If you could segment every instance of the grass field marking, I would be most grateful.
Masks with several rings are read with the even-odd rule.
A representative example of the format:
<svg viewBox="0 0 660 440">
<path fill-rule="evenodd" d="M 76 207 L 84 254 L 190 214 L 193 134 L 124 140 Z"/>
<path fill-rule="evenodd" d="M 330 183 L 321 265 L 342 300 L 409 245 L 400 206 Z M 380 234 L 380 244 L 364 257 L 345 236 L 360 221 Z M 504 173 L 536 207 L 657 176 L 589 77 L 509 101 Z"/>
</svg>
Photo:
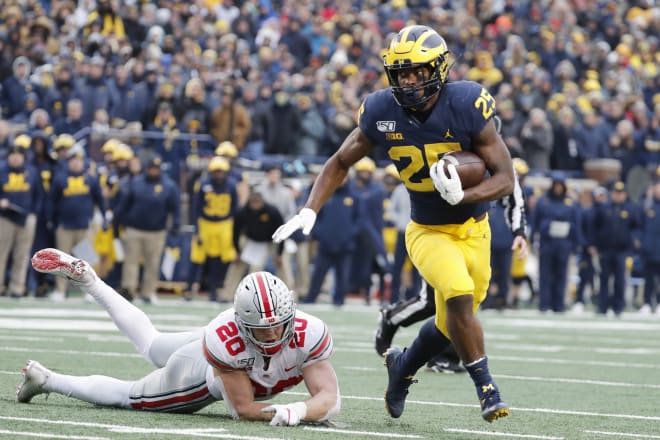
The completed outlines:
<svg viewBox="0 0 660 440">
<path fill-rule="evenodd" d="M 623 437 L 635 438 L 648 439 L 660 439 L 660 435 L 646 434 L 636 434 L 617 432 L 602 431 L 590 430 L 586 430 L 583 432 L 588 433 L 608 436 Z"/>
<path fill-rule="evenodd" d="M 479 435 L 513 438 L 537 439 L 540 440 L 563 440 L 565 437 L 550 436 L 531 434 L 519 434 L 507 432 L 499 432 L 485 431 L 475 430 L 459 429 L 445 428 L 442 430 L 446 432 L 457 433 L 461 433 Z"/>
<path fill-rule="evenodd" d="M 536 333 L 527 332 L 525 335 L 526 339 L 532 339 L 536 341 L 567 341 L 571 343 L 578 343 L 606 345 L 620 344 L 629 345 L 630 343 L 630 338 L 625 338 L 602 336 L 598 334 L 584 333 L 576 335 L 571 330 L 570 334 L 559 334 L 555 332 L 548 334 L 546 332 Z M 652 339 L 647 339 L 643 340 L 635 340 L 636 345 L 637 344 L 647 345 L 655 347 L 660 347 L 660 342 Z M 490 339 L 488 333 L 485 333 L 486 341 Z M 504 338 L 493 338 L 493 340 L 502 339 Z"/>
<path fill-rule="evenodd" d="M 556 353 L 564 351 L 579 352 L 589 352 L 601 354 L 649 355 L 656 354 L 660 354 L 660 347 L 648 348 L 643 347 L 621 348 L 602 348 L 591 345 L 587 346 L 581 345 L 566 345 L 556 344 L 552 345 L 540 344 L 511 344 L 494 342 L 488 345 L 491 350 L 492 348 L 514 351 L 522 351 L 545 352 Z"/>
<path fill-rule="evenodd" d="M 595 353 L 604 354 L 614 354 L 637 355 L 641 355 L 656 354 L 660 353 L 660 349 L 652 349 L 639 347 L 627 348 L 616 348 L 600 347 L 596 347 L 594 350 Z"/>
<path fill-rule="evenodd" d="M 89 331 L 118 331 L 115 325 L 109 318 L 106 320 L 84 320 L 62 319 L 42 319 L 0 318 L 0 328 L 16 330 L 78 330 L 83 334 Z M 187 325 L 165 324 L 153 323 L 158 330 L 165 331 L 188 331 L 197 327 L 194 325 Z M 204 326 L 208 321 L 202 320 L 198 326 Z"/>
<path fill-rule="evenodd" d="M 120 427 L 123 425 L 117 425 L 97 423 L 76 421 L 56 420 L 47 419 L 39 418 L 19 417 L 11 416 L 0 416 L 0 420 L 22 421 L 25 422 L 39 423 L 59 425 L 65 425 L 96 428 L 101 428 L 108 429 L 116 427 Z"/>
<path fill-rule="evenodd" d="M 510 361 L 517 362 L 561 364 L 566 365 L 585 365 L 605 367 L 626 368 L 660 369 L 660 364 L 640 363 L 621 362 L 611 361 L 594 361 L 565 359 L 557 359 L 541 357 L 528 357 L 518 356 L 496 355 L 488 355 L 489 360 L 506 361 Z"/>
<path fill-rule="evenodd" d="M 617 414 L 583 411 L 565 410 L 546 408 L 535 408 L 509 407 L 513 411 L 542 413 L 592 417 L 605 418 L 613 418 L 637 420 L 652 421 L 656 421 L 660 422 L 660 416 L 646 416 L 631 414 Z M 470 404 L 446 402 L 410 400 L 406 400 L 406 404 L 412 403 L 421 405 L 454 407 L 463 408 L 480 408 L 479 404 Z M 355 396 L 342 394 L 340 398 L 350 400 L 362 400 L 383 402 L 383 397 Z M 310 394 L 300 392 L 290 391 L 286 391 L 281 394 L 296 396 L 307 396 Z"/>
<path fill-rule="evenodd" d="M 537 328 L 559 330 L 569 329 L 572 330 L 589 330 L 630 331 L 650 331 L 657 332 L 660 328 L 660 323 L 654 322 L 638 322 L 623 320 L 564 320 L 554 320 L 534 318 L 527 319 L 519 318 L 510 318 L 506 319 L 498 318 L 492 319 L 483 319 L 485 327 L 495 326 L 508 327 L 514 327 Z"/>
<path fill-rule="evenodd" d="M 531 376 L 507 375 L 494 373 L 492 377 L 515 380 L 528 381 L 542 381 L 549 382 L 568 383 L 589 385 L 593 385 L 632 388 L 651 388 L 660 389 L 660 384 L 643 384 L 622 382 L 600 381 L 589 379 L 559 378 Z M 341 370 L 360 371 L 384 371 L 383 369 L 370 367 L 341 366 Z"/>
<path fill-rule="evenodd" d="M 122 427 L 108 429 L 109 431 L 117 433 L 134 434 L 154 434 L 173 435 L 191 437 L 195 437 L 238 440 L 287 440 L 279 437 L 270 437 L 242 435 L 228 433 L 226 429 L 222 428 L 211 428 L 195 429 L 196 428 L 185 429 L 144 428 L 124 426 Z"/>
<path fill-rule="evenodd" d="M 125 425 L 117 425 L 97 423 L 36 418 L 0 416 L 0 420 L 7 420 L 49 424 L 75 426 L 102 429 L 106 429 L 111 432 L 124 433 L 152 433 L 156 434 L 177 435 L 181 434 L 192 437 L 209 437 L 219 439 L 244 440 L 286 440 L 278 437 L 249 436 L 237 435 L 226 432 L 225 428 L 175 429 L 167 429 L 134 427 Z M 97 439 L 110 440 L 110 439 L 94 437 L 84 437 L 66 436 L 56 437 L 49 434 L 44 434 L 43 437 L 50 438 L 77 439 Z"/>
<path fill-rule="evenodd" d="M 0 316 L 13 317 L 36 317 L 59 318 L 96 318 L 105 320 L 109 320 L 110 318 L 107 312 L 99 308 L 94 310 L 86 310 L 63 308 L 14 308 L 12 309 L 0 309 Z M 201 315 L 187 315 L 179 313 L 151 313 L 147 316 L 153 321 L 163 320 L 172 321 L 178 321 L 197 322 L 203 325 L 206 323 Z"/>
<path fill-rule="evenodd" d="M 660 389 L 660 385 L 656 384 L 641 384 L 622 382 L 603 381 L 584 379 L 558 378 L 546 377 L 526 376 L 525 376 L 494 374 L 493 376 L 499 379 L 500 378 L 516 380 L 552 382 L 594 385 L 633 388 L 647 388 Z"/>
<path fill-rule="evenodd" d="M 41 342 L 46 341 L 50 343 L 57 342 L 61 343 L 64 342 L 64 338 L 42 337 L 31 336 L 9 335 L 0 335 L 0 340 L 21 341 L 37 342 Z"/>
<path fill-rule="evenodd" d="M 284 440 L 280 438 L 266 438 L 262 436 L 246 436 L 227 433 L 225 428 L 175 429 L 147 428 L 119 425 L 102 424 L 96 423 L 58 420 L 54 420 L 35 418 L 0 416 L 0 420 L 6 420 L 63 425 L 69 425 L 85 427 L 106 429 L 111 432 L 121 433 L 150 434 L 181 435 L 199 437 L 206 437 L 241 440 Z M 398 434 L 369 431 L 356 431 L 330 428 L 312 427 L 305 427 L 302 429 L 331 433 L 337 433 L 351 435 L 360 435 L 391 438 L 408 438 L 415 439 L 424 438 L 423 436 L 415 435 Z M 62 436 L 56 438 L 76 438 L 74 437 Z M 92 437 L 80 437 L 82 439 L 92 439 Z"/>
<path fill-rule="evenodd" d="M 104 437 L 79 436 L 73 435 L 61 435 L 46 433 L 31 432 L 21 431 L 14 431 L 4 430 L 0 429 L 0 434 L 4 434 L 23 437 L 34 437 L 38 438 L 59 439 L 82 440 L 111 440 L 110 438 Z"/>
<path fill-rule="evenodd" d="M 408 434 L 390 433 L 386 433 L 370 431 L 365 431 L 349 430 L 332 428 L 314 427 L 310 427 L 306 426 L 302 429 L 305 430 L 320 432 L 333 433 L 349 435 L 357 435 L 368 436 L 403 439 L 407 438 L 415 439 L 426 438 L 420 435 Z"/>
<path fill-rule="evenodd" d="M 36 353 L 52 353 L 56 354 L 79 355 L 89 355 L 105 357 L 128 357 L 143 358 L 140 354 L 135 353 L 109 352 L 85 351 L 76 350 L 52 349 L 46 349 L 17 347 L 1 346 L 0 350 L 5 351 Z"/>
</svg>

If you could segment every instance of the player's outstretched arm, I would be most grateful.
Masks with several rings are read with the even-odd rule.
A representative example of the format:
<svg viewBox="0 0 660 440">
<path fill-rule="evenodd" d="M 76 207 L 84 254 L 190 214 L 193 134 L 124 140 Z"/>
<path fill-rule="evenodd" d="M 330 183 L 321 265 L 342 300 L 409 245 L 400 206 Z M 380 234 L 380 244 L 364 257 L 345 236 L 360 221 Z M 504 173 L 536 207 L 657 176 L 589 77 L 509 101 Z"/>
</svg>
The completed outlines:
<svg viewBox="0 0 660 440">
<path fill-rule="evenodd" d="M 217 380 L 222 380 L 223 395 L 225 402 L 232 413 L 232 417 L 244 420 L 257 421 L 269 421 L 273 417 L 271 413 L 261 411 L 270 404 L 255 402 L 253 389 L 247 372 L 243 370 L 225 369 L 214 368 L 214 374 Z"/>
<path fill-rule="evenodd" d="M 303 369 L 303 377 L 311 398 L 304 402 L 307 407 L 306 421 L 323 421 L 328 420 L 337 414 L 340 409 L 340 396 L 337 378 L 332 364 L 327 360 L 321 360 Z"/>
<path fill-rule="evenodd" d="M 299 228 L 306 234 L 310 233 L 316 220 L 316 214 L 345 179 L 352 165 L 370 152 L 373 146 L 357 126 L 345 139 L 337 152 L 326 161 L 319 175 L 316 179 L 304 208 L 299 213 L 277 229 L 271 238 L 277 243 L 284 241 Z"/>
</svg>

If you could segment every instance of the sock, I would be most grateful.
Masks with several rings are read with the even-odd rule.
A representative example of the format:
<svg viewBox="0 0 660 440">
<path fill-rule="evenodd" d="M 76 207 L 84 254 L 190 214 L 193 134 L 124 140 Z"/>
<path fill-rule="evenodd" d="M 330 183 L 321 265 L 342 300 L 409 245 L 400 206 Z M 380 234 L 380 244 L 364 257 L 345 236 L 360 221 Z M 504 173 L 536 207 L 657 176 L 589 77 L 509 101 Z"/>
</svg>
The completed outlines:
<svg viewBox="0 0 660 440">
<path fill-rule="evenodd" d="M 447 346 L 451 343 L 447 337 L 442 334 L 435 324 L 434 317 L 426 321 L 422 326 L 417 336 L 409 348 L 405 351 L 401 357 L 401 362 L 402 372 L 404 376 L 410 376 L 415 374 L 428 360 L 444 351 Z"/>
<path fill-rule="evenodd" d="M 43 387 L 44 390 L 64 395 L 97 405 L 130 408 L 129 397 L 130 389 L 133 382 L 125 381 L 106 376 L 97 375 L 81 377 L 65 375 L 51 372 L 49 377 Z"/>
<path fill-rule="evenodd" d="M 496 389 L 496 386 L 489 371 L 487 358 L 486 356 L 465 366 L 473 381 L 477 389 L 477 393 L 480 398 L 490 390 Z"/>
<path fill-rule="evenodd" d="M 153 363 L 149 355 L 149 350 L 155 338 L 160 334 L 155 328 L 150 320 L 145 313 L 124 298 L 102 280 L 97 277 L 94 283 L 89 286 L 82 286 L 85 291 L 93 296 L 99 305 L 101 305 L 108 313 L 117 327 L 133 344 L 141 355 L 146 359 Z"/>
</svg>

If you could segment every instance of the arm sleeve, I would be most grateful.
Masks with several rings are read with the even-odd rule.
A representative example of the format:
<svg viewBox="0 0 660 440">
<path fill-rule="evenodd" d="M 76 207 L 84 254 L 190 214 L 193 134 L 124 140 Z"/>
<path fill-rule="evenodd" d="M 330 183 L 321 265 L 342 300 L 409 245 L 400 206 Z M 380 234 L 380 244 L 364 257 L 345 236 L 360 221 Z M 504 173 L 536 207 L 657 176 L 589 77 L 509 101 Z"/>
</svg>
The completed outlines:
<svg viewBox="0 0 660 440">
<path fill-rule="evenodd" d="M 525 207 L 525 201 L 524 194 L 520 185 L 517 174 L 516 173 L 514 183 L 514 189 L 511 194 L 502 199 L 502 203 L 504 207 L 505 215 L 505 219 L 514 236 L 527 236 L 527 223 Z"/>
</svg>

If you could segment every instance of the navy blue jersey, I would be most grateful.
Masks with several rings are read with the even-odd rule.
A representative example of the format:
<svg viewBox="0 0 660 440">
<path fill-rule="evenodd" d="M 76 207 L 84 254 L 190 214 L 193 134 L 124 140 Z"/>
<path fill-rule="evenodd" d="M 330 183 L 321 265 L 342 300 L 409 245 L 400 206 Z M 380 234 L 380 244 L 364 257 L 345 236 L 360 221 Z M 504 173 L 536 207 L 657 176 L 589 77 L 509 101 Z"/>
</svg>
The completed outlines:
<svg viewBox="0 0 660 440">
<path fill-rule="evenodd" d="M 233 180 L 229 180 L 220 185 L 215 184 L 207 177 L 196 183 L 194 188 L 193 201 L 193 224 L 197 224 L 197 219 L 201 217 L 206 220 L 215 222 L 226 220 L 233 217 L 238 209 L 238 197 L 236 191 L 236 185 Z"/>
<path fill-rule="evenodd" d="M 358 123 L 361 130 L 377 149 L 384 149 L 397 168 L 402 181 L 407 188 L 411 199 L 411 217 L 413 221 L 425 225 L 460 224 L 472 217 L 478 217 L 488 210 L 488 203 L 469 203 L 453 206 L 448 204 L 435 189 L 429 174 L 430 166 L 441 158 L 443 154 L 453 151 L 473 151 L 472 139 L 480 133 L 495 114 L 495 101 L 486 89 L 477 83 L 469 81 L 459 81 L 446 84 L 440 93 L 438 101 L 425 121 L 420 122 L 396 103 L 390 89 L 379 90 L 367 96 L 359 111 Z"/>
</svg>

